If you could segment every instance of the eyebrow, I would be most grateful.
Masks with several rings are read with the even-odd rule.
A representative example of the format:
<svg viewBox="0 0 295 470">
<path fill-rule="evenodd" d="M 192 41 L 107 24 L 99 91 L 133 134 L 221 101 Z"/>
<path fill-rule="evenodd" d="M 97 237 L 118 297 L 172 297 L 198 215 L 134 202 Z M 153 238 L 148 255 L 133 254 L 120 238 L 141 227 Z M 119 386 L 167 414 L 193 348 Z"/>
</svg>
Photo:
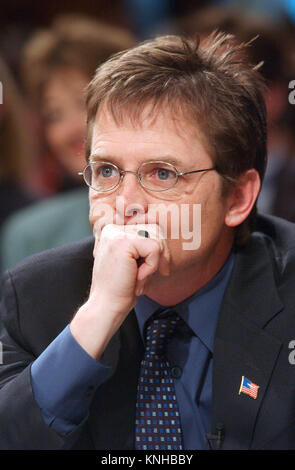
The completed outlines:
<svg viewBox="0 0 295 470">
<path fill-rule="evenodd" d="M 178 167 L 182 167 L 184 165 L 177 159 L 176 158 L 169 155 L 163 155 L 161 156 L 156 156 L 146 160 L 146 161 L 141 162 L 143 163 L 147 162 L 160 161 L 166 162 L 171 164 L 178 168 Z M 120 169 L 120 165 L 118 161 L 115 156 L 103 155 L 97 154 L 93 154 L 89 156 L 89 161 L 105 161 L 109 163 L 113 163 L 117 165 Z"/>
</svg>

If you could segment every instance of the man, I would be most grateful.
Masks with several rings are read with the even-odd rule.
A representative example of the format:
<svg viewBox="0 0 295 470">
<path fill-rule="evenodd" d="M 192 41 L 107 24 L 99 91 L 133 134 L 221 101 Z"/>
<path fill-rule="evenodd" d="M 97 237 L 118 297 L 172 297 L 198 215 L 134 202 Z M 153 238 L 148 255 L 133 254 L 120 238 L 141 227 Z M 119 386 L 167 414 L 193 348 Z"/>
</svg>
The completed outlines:
<svg viewBox="0 0 295 470">
<path fill-rule="evenodd" d="M 160 37 L 115 56 L 99 68 L 88 89 L 87 166 L 82 174 L 90 188 L 90 220 L 96 237 L 39 254 L 4 275 L 2 317 L 5 327 L 1 339 L 3 346 L 0 411 L 1 415 L 0 446 L 4 449 L 215 449 L 283 449 L 295 447 L 294 417 L 294 373 L 289 346 L 294 337 L 294 226 L 279 219 L 260 218 L 254 232 L 255 206 L 266 163 L 265 110 L 259 73 L 243 59 L 244 46 L 235 45 L 232 37 L 216 34 L 200 46 L 196 39 L 183 40 L 176 36 Z"/>
</svg>

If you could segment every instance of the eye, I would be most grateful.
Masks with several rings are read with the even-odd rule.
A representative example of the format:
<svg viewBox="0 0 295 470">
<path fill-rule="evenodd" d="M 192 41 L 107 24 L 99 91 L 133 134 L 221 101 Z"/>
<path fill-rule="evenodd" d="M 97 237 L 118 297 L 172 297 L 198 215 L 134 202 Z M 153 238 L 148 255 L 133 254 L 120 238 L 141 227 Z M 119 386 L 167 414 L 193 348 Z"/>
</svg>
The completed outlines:
<svg viewBox="0 0 295 470">
<path fill-rule="evenodd" d="M 147 187 L 152 189 L 167 188 L 174 184 L 177 174 L 172 165 L 162 162 L 149 162 L 142 165 L 140 172 L 140 179 Z"/>
<path fill-rule="evenodd" d="M 115 170 L 112 166 L 107 165 L 103 165 L 99 170 L 100 174 L 105 178 L 109 178 L 113 176 L 114 176 Z"/>
<path fill-rule="evenodd" d="M 99 180 L 113 178 L 117 176 L 118 172 L 116 168 L 109 164 L 101 163 L 95 163 L 93 164 L 92 165 L 92 175 L 96 180 L 101 179 Z"/>
<path fill-rule="evenodd" d="M 175 179 L 176 173 L 175 175 L 175 171 L 172 170 L 164 167 L 157 167 L 153 169 L 152 175 L 158 179 L 162 181 L 166 181 L 171 179 Z"/>
<path fill-rule="evenodd" d="M 156 170 L 155 168 L 156 176 L 161 180 L 166 180 L 172 177 L 174 177 L 174 172 L 165 168 L 157 168 Z"/>
</svg>

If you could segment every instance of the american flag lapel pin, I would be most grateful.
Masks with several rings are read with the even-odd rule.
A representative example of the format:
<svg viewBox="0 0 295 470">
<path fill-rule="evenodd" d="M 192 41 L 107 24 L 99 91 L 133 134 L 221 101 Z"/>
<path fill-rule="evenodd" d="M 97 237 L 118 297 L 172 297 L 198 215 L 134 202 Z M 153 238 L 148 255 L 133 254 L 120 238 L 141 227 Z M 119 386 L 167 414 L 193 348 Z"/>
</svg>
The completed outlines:
<svg viewBox="0 0 295 470">
<path fill-rule="evenodd" d="M 242 376 L 242 378 L 239 391 L 239 395 L 242 393 L 246 394 L 250 396 L 255 399 L 257 398 L 259 386 L 254 383 L 250 380 L 248 379 L 244 376 Z"/>
</svg>

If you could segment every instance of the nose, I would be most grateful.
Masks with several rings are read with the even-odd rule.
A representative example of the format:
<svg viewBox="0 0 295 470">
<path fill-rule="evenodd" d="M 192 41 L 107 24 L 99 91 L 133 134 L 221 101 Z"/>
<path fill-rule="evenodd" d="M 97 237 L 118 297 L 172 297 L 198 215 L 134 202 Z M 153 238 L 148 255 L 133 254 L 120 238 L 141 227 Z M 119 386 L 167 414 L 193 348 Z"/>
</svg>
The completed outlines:
<svg viewBox="0 0 295 470">
<path fill-rule="evenodd" d="M 126 223 L 144 223 L 148 222 L 145 219 L 147 214 L 148 208 L 148 196 L 146 192 L 137 179 L 136 172 L 130 171 L 126 171 L 123 175 L 123 180 L 120 185 L 118 189 L 117 196 L 120 197 L 120 203 L 117 207 L 118 216 Z"/>
</svg>

